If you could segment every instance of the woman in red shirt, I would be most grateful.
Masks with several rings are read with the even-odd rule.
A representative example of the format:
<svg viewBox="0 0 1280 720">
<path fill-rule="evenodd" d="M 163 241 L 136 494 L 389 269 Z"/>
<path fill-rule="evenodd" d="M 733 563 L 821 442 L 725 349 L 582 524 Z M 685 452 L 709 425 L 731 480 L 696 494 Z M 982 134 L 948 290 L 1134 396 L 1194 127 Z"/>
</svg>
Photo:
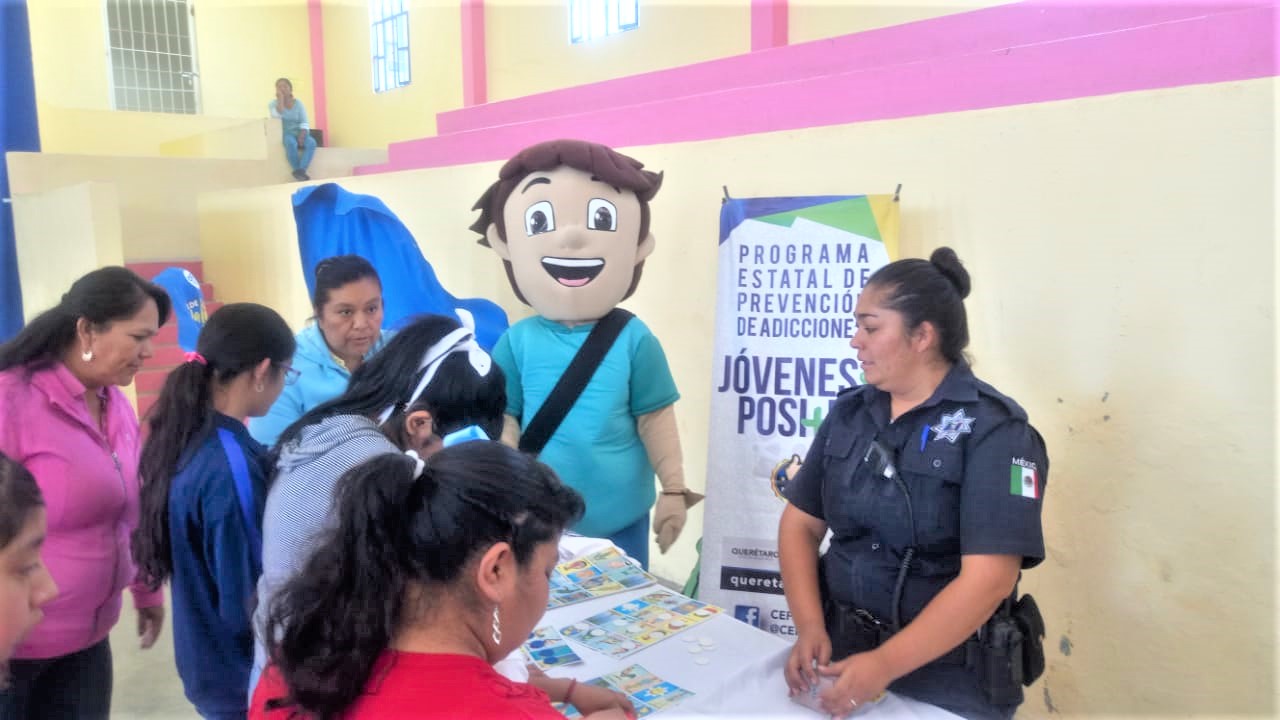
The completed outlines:
<svg viewBox="0 0 1280 720">
<path fill-rule="evenodd" d="M 544 614 L 561 531 L 581 515 L 584 501 L 545 465 L 498 442 L 474 441 L 447 448 L 422 461 L 413 454 L 380 456 L 352 469 L 336 487 L 338 523 L 321 541 L 303 569 L 273 598 L 266 628 L 272 663 L 257 687 L 250 710 L 250 720 L 284 720 L 295 717 L 354 720 L 417 718 L 540 718 L 562 720 L 550 700 L 567 702 L 592 719 L 635 717 L 629 702 L 617 693 L 571 680 L 535 676 L 530 684 L 511 682 L 491 667 L 520 645 Z"/>
</svg>

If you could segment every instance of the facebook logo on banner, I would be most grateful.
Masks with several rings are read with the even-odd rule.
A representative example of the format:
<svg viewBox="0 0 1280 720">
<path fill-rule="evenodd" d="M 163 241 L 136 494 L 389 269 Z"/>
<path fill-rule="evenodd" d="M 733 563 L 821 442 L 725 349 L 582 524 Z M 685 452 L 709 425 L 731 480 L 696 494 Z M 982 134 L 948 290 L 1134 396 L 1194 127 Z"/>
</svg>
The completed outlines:
<svg viewBox="0 0 1280 720">
<path fill-rule="evenodd" d="M 760 625 L 760 610 L 757 606 L 735 605 L 734 614 L 736 619 L 759 629 Z"/>
</svg>

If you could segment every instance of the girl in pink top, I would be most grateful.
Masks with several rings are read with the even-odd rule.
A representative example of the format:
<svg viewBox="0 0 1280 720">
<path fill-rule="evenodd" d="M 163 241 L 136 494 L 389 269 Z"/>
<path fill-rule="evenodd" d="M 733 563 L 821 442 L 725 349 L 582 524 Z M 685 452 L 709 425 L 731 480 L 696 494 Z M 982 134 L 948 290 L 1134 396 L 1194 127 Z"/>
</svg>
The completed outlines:
<svg viewBox="0 0 1280 720">
<path fill-rule="evenodd" d="M 35 318 L 16 337 L 0 347 L 0 451 L 24 465 L 35 477 L 46 503 L 47 532 L 42 555 L 61 594 L 43 608 L 45 617 L 13 654 L 10 686 L 0 694 L 0 718 L 107 718 L 111 699 L 111 658 L 107 635 L 120 617 L 122 589 L 132 584 L 142 648 L 153 646 L 163 624 L 163 595 L 134 584 L 136 572 L 130 554 L 130 537 L 139 515 L 138 455 L 139 441 L 138 421 L 132 407 L 117 386 L 129 384 L 145 359 L 152 355 L 151 340 L 169 314 L 170 302 L 165 291 L 121 267 L 107 267 L 89 273 L 75 282 L 56 307 Z"/>
</svg>

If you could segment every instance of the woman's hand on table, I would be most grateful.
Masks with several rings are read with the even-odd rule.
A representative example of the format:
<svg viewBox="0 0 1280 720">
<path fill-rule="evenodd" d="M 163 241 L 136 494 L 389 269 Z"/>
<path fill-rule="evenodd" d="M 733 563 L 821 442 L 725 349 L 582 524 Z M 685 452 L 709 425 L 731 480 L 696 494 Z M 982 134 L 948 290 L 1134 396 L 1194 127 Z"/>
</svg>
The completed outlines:
<svg viewBox="0 0 1280 720">
<path fill-rule="evenodd" d="M 529 683 L 545 692 L 555 701 L 568 703 L 592 720 L 617 720 L 632 719 L 636 717 L 634 707 L 626 696 L 603 687 L 570 681 L 563 678 L 552 678 L 534 664 L 528 664 Z"/>
<path fill-rule="evenodd" d="M 823 709 L 834 717 L 843 717 L 864 703 L 873 702 L 882 695 L 893 678 L 890 670 L 880 654 L 875 650 L 852 655 L 841 661 L 827 665 L 820 665 L 817 670 L 820 675 L 835 678 L 835 684 L 823 691 L 820 696 Z"/>
<path fill-rule="evenodd" d="M 586 717 L 592 720 L 604 720 L 608 718 L 635 718 L 636 714 L 633 706 L 625 695 L 599 686 L 581 683 L 576 683 L 572 690 L 570 704 Z"/>
<path fill-rule="evenodd" d="M 817 683 L 818 677 L 814 666 L 825 666 L 831 659 L 831 642 L 825 628 L 814 628 L 806 631 L 801 631 L 787 661 L 784 672 L 790 695 L 808 691 L 812 685 Z"/>
</svg>

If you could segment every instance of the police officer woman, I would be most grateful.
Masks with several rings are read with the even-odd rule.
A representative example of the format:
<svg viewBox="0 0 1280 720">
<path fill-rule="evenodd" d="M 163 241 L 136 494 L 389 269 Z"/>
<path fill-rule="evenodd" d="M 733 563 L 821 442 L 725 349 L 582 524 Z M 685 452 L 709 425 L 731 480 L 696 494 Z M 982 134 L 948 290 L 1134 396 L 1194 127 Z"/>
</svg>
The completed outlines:
<svg viewBox="0 0 1280 720">
<path fill-rule="evenodd" d="M 951 248 L 936 249 L 929 260 L 907 259 L 891 263 L 873 274 L 860 296 L 855 311 L 858 328 L 852 340 L 867 383 L 843 392 L 817 433 L 802 468 L 791 483 L 779 530 L 780 558 L 786 596 L 799 634 L 785 671 L 792 695 L 820 683 L 823 708 L 836 715 L 844 715 L 888 690 L 972 718 L 1010 718 L 1021 700 L 1021 649 L 1008 614 L 1020 570 L 1039 564 L 1044 555 L 1040 513 L 1049 463 L 1044 444 L 1020 406 L 974 376 L 963 354 L 969 335 L 963 300 L 970 288 L 969 276 Z M 818 547 L 828 528 L 833 532 L 829 550 L 819 558 Z"/>
</svg>

